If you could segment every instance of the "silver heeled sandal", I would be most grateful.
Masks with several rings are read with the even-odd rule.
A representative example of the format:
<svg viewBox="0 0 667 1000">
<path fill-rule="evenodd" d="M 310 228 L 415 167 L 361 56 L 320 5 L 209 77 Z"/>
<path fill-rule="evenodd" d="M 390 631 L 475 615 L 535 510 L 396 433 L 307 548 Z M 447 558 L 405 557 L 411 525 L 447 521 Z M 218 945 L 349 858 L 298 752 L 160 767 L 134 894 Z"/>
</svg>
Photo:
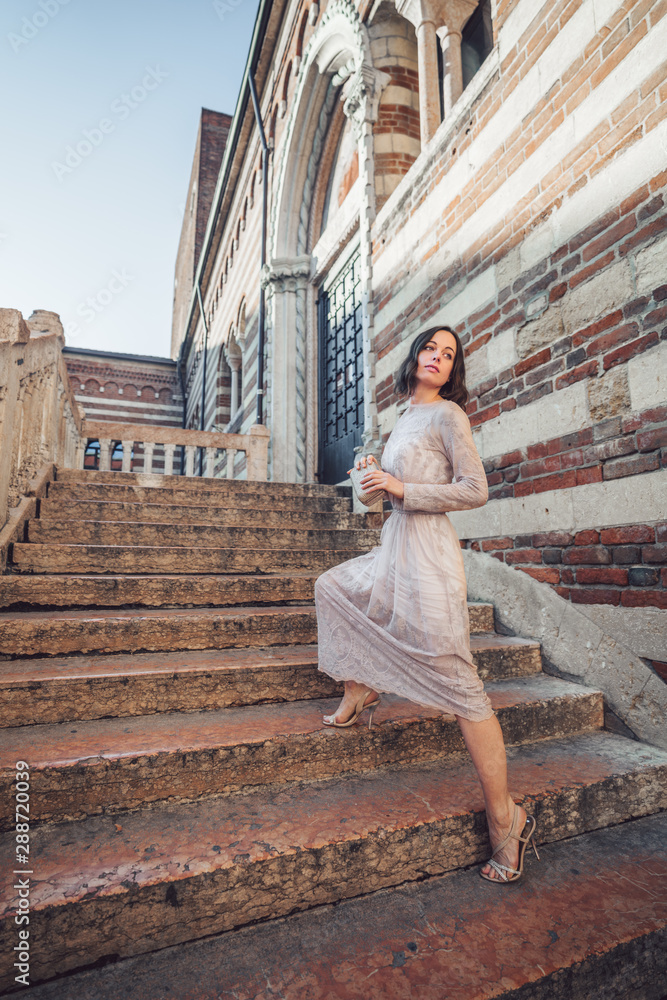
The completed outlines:
<svg viewBox="0 0 667 1000">
<path fill-rule="evenodd" d="M 536 827 L 536 819 L 531 815 L 527 815 L 523 829 L 524 837 L 519 834 L 517 821 L 519 816 L 517 804 L 515 802 L 512 824 L 509 834 L 494 848 L 492 857 L 485 863 L 490 865 L 501 877 L 495 878 L 483 873 L 480 869 L 480 876 L 488 881 L 498 883 L 505 883 L 517 881 L 522 873 L 525 852 L 528 846 L 532 847 L 539 860 L 539 854 L 533 838 Z M 513 838 L 520 841 L 518 864 L 518 868 L 514 869 L 494 860 L 493 856 L 505 846 Z"/>
<path fill-rule="evenodd" d="M 374 712 L 381 701 L 381 695 L 374 701 L 368 704 L 364 704 L 365 700 L 368 696 L 370 690 L 366 690 L 357 703 L 353 714 L 346 722 L 337 722 L 335 715 L 325 716 L 323 718 L 324 725 L 336 728 L 346 728 L 354 725 L 359 717 L 364 711 L 369 710 L 368 729 L 372 728 Z"/>
</svg>

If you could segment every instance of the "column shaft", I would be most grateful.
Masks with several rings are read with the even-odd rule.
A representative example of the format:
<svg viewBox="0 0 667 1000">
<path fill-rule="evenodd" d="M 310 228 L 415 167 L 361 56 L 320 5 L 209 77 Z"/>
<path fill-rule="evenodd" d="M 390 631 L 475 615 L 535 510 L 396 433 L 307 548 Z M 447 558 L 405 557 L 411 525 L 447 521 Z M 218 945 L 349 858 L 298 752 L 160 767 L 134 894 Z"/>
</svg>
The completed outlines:
<svg viewBox="0 0 667 1000">
<path fill-rule="evenodd" d="M 422 20 L 417 29 L 420 123 L 420 131 L 422 148 L 426 145 L 435 133 L 440 123 L 440 105 L 438 77 L 437 41 L 434 21 Z"/>
</svg>

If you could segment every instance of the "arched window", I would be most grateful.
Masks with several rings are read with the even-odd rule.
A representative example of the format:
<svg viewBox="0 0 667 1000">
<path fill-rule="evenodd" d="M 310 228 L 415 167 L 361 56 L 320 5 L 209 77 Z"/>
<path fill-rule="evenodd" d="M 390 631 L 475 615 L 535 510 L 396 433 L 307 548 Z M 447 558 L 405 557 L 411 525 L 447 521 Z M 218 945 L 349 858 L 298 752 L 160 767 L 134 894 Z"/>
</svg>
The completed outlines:
<svg viewBox="0 0 667 1000">
<path fill-rule="evenodd" d="M 303 14 L 300 25 L 297 39 L 296 54 L 297 58 L 301 58 L 303 53 L 303 44 L 306 27 L 308 23 L 308 9 L 306 9 Z"/>
<path fill-rule="evenodd" d="M 98 439 L 89 439 L 84 454 L 84 469 L 99 469 L 100 461 L 100 444 Z"/>
<path fill-rule="evenodd" d="M 246 335 L 246 303 L 244 298 L 240 305 L 237 322 L 237 339 L 240 344 L 244 343 Z"/>
</svg>

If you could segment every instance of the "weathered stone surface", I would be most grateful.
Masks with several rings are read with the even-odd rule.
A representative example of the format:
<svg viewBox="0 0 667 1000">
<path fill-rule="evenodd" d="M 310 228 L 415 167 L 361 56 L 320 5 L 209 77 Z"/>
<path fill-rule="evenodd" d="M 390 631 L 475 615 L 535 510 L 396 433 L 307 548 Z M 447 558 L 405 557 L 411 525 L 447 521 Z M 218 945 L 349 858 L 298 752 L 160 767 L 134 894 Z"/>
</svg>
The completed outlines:
<svg viewBox="0 0 667 1000">
<path fill-rule="evenodd" d="M 615 713 L 639 738 L 667 749 L 667 731 L 664 721 L 667 714 L 667 685 L 647 685 L 656 676 L 641 658 L 603 632 L 594 622 L 569 602 L 560 597 L 549 587 L 483 553 L 465 549 L 463 553 L 469 594 L 480 599 L 494 601 L 499 622 L 513 633 L 532 637 L 541 643 L 543 653 L 550 666 L 564 676 L 577 678 L 583 683 L 599 686 Z"/>
<path fill-rule="evenodd" d="M 552 306 L 534 320 L 530 321 L 519 329 L 516 334 L 517 353 L 520 358 L 525 358 L 552 344 L 563 336 L 563 323 L 559 306 Z"/>
<path fill-rule="evenodd" d="M 117 471 L 96 471 L 92 473 L 83 470 L 67 468 L 58 468 L 57 482 L 70 484 L 75 483 L 86 483 L 92 480 L 100 484 L 111 484 L 156 489 L 175 489 L 195 494 L 204 489 L 221 497 L 266 495 L 274 498 L 278 496 L 307 497 L 343 497 L 350 500 L 352 495 L 352 487 L 309 483 L 266 482 L 212 478 L 188 477 L 176 475 L 168 476 L 155 473 L 125 473 Z"/>
<path fill-rule="evenodd" d="M 238 926 L 358 895 L 361 882 L 368 893 L 485 860 L 489 853 L 480 788 L 469 759 L 459 756 L 418 768 L 403 766 L 347 777 L 180 806 L 163 806 L 118 818 L 100 817 L 32 833 L 33 858 L 31 971 L 34 979 L 48 978 L 110 955 L 129 956 L 218 933 Z M 403 955 L 400 993 L 377 991 L 371 995 L 405 997 L 405 971 L 423 986 L 427 979 L 409 963 L 444 955 L 451 983 L 470 983 L 472 977 L 498 985 L 498 950 L 505 947 L 499 928 L 510 934 L 505 978 L 525 960 L 524 977 L 531 982 L 603 948 L 664 926 L 666 918 L 655 881 L 665 869 L 665 817 L 648 818 L 636 834 L 622 821 L 664 808 L 667 755 L 605 733 L 537 743 L 510 750 L 510 769 L 525 808 L 535 815 L 542 863 L 528 853 L 523 880 L 510 891 L 494 889 L 470 871 L 349 904 L 366 916 L 335 921 L 329 909 L 295 919 L 316 923 L 322 936 L 318 946 L 306 947 L 306 966 L 312 971 L 322 948 L 332 947 L 330 960 L 350 986 L 360 964 L 341 960 L 356 950 L 368 969 L 392 970 L 391 953 Z M 215 983 L 237 997 L 262 995 L 248 989 L 268 958 L 246 964 L 245 937 L 234 935 L 226 949 L 234 974 Z M 593 839 L 589 847 L 571 839 L 561 846 L 552 842 L 598 829 L 602 823 L 624 824 Z M 1 955 L 7 976 L 14 924 L 5 914 Z M 310 992 L 319 979 L 307 976 L 308 994 L 286 991 L 283 996 L 331 996 L 331 963 L 325 989 Z M 67 996 L 116 998 L 116 992 L 89 993 L 82 977 L 83 993 L 72 984 Z M 245 933 L 274 940 L 282 925 L 262 926 Z M 160 975 L 143 996 L 164 998 L 165 983 Z M 290 947 L 274 952 L 285 977 L 285 955 L 294 956 Z M 110 970 L 88 974 L 98 985 L 114 973 Z M 450 944 L 461 955 L 454 936 L 461 936 L 462 957 L 452 964 Z M 61 984 L 36 996 L 63 997 Z M 418 909 L 398 919 L 398 915 L 410 899 Z M 507 987 L 524 982 L 513 971 Z M 525 923 L 531 923 L 530 944 L 525 944 Z M 493 919 L 487 907 L 493 890 Z M 188 919 L 174 919 L 174 907 Z"/>
<path fill-rule="evenodd" d="M 193 800 L 214 794 L 225 794 L 262 784 L 329 777 L 349 771 L 367 771 L 383 764 L 432 760 L 465 748 L 456 719 L 391 696 L 385 696 L 371 731 L 360 725 L 340 731 L 322 725 L 322 715 L 335 711 L 339 700 L 253 706 L 196 713 L 164 713 L 136 718 L 108 719 L 0 730 L 0 773 L 9 774 L 18 758 L 29 761 L 31 769 L 31 822 L 53 822 L 105 812 L 137 808 L 148 802 L 183 799 Z M 486 686 L 509 745 L 596 729 L 603 725 L 603 700 L 598 691 L 542 675 L 491 682 Z M 0 829 L 13 819 L 12 804 L 8 796 L 0 807 Z"/>
<path fill-rule="evenodd" d="M 295 571 L 290 574 L 260 575 L 192 575 L 154 576 L 132 575 L 108 576 L 87 574 L 77 575 L 19 575 L 0 576 L 0 608 L 28 610 L 38 607 L 102 607 L 109 608 L 126 606 L 177 607 L 217 606 L 270 603 L 313 602 L 316 574 Z M 491 612 L 489 630 L 493 627 L 492 608 L 488 605 L 480 605 Z"/>
<path fill-rule="evenodd" d="M 584 327 L 594 320 L 631 301 L 635 295 L 630 260 L 623 259 L 601 271 L 587 281 L 578 285 L 563 298 L 561 310 L 565 333 L 569 335 Z"/>
<path fill-rule="evenodd" d="M 56 655 L 74 652 L 128 652 L 144 650 L 188 650 L 301 643 L 313 643 L 317 634 L 316 614 L 312 605 L 271 607 L 174 609 L 73 610 L 0 614 L 0 649 L 6 654 L 17 656 L 36 655 Z"/>
<path fill-rule="evenodd" d="M 77 480 L 59 480 L 50 484 L 47 497 L 59 500 L 67 499 L 100 502 L 108 501 L 134 503 L 144 503 L 207 506 L 232 506 L 236 509 L 275 509 L 350 512 L 351 499 L 350 495 L 328 494 L 312 494 L 305 489 L 302 493 L 283 493 L 262 491 L 250 492 L 237 490 L 226 495 L 207 485 L 222 482 L 222 480 L 186 480 L 182 477 L 153 477 L 171 482 L 170 486 L 148 486 L 135 483 L 125 485 L 121 482 L 104 483 L 96 478 Z M 195 482 L 191 487 L 186 487 L 186 482 Z"/>
<path fill-rule="evenodd" d="M 221 548 L 201 546 L 192 547 L 164 546 L 85 545 L 14 543 L 12 550 L 13 567 L 20 572 L 41 573 L 136 573 L 138 565 L 147 574 L 274 573 L 298 571 L 322 572 L 334 565 L 362 554 L 374 546 L 360 537 L 361 548 L 324 549 L 307 548 L 303 549 Z"/>
<path fill-rule="evenodd" d="M 380 531 L 373 529 L 339 530 L 335 528 L 302 530 L 295 528 L 261 527 L 232 527 L 213 524 L 163 524 L 105 521 L 58 521 L 35 519 L 28 523 L 28 541 L 39 544 L 56 543 L 94 545 L 130 545 L 237 548 L 242 551 L 248 548 L 344 548 L 361 549 L 379 544 Z"/>
<path fill-rule="evenodd" d="M 161 712 L 187 712 L 255 704 L 332 697 L 343 687 L 317 669 L 317 646 L 301 645 L 182 652 L 151 654 L 36 659 L 0 663 L 0 696 L 4 705 L 0 728 L 75 720 L 138 716 Z M 535 675 L 542 670 L 539 644 L 506 637 L 472 635 L 471 648 L 480 676 L 486 680 Z"/>
<path fill-rule="evenodd" d="M 235 526 L 248 526 L 261 528 L 336 529 L 362 529 L 379 526 L 371 522 L 373 517 L 341 511 L 320 511 L 241 507 L 182 504 L 132 503 L 113 501 L 77 501 L 70 499 L 45 499 L 40 504 L 40 521 L 79 521 L 124 522 L 199 525 L 204 524 L 220 527 Z"/>
<path fill-rule="evenodd" d="M 625 367 L 615 367 L 594 379 L 588 380 L 587 385 L 589 408 L 592 420 L 596 422 L 612 416 L 627 412 L 630 408 L 630 394 L 627 371 Z"/>
</svg>

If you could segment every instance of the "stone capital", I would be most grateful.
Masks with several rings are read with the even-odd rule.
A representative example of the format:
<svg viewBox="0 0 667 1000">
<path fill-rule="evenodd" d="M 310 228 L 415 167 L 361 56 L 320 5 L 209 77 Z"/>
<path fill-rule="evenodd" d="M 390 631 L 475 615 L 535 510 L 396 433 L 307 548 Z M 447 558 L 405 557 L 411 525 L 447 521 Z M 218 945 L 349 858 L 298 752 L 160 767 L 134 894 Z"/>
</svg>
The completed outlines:
<svg viewBox="0 0 667 1000">
<path fill-rule="evenodd" d="M 311 272 L 311 257 L 308 253 L 291 258 L 273 258 L 269 264 L 264 265 L 261 276 L 261 284 L 269 293 L 276 292 L 295 292 L 299 289 L 307 286 Z"/>
<path fill-rule="evenodd" d="M 408 20 L 417 28 L 421 23 L 428 21 L 434 24 L 436 28 L 447 27 L 450 31 L 459 33 L 478 5 L 478 0 L 395 0 L 396 11 Z"/>
<path fill-rule="evenodd" d="M 357 140 L 361 138 L 364 123 L 374 123 L 377 118 L 380 95 L 383 89 L 390 81 L 390 76 L 382 71 L 367 65 L 363 63 L 348 79 L 343 88 L 343 109 L 346 116 L 350 121 Z"/>
</svg>

